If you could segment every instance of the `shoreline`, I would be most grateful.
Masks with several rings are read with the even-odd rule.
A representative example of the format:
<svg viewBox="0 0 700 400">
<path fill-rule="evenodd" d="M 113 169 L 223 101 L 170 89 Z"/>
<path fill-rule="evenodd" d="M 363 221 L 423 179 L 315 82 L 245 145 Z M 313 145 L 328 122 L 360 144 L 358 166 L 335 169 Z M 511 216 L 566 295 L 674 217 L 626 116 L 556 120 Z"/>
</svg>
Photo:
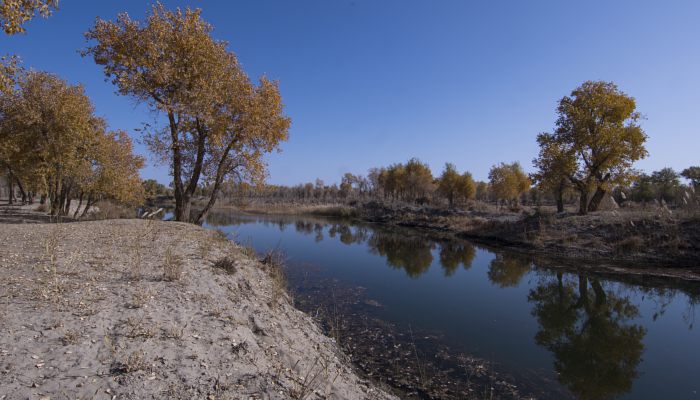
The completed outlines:
<svg viewBox="0 0 700 400">
<path fill-rule="evenodd" d="M 677 221 L 665 220 L 654 214 L 627 214 L 607 211 L 595 213 L 583 218 L 575 215 L 568 215 L 558 218 L 550 214 L 543 217 L 524 216 L 512 213 L 495 214 L 466 212 L 452 214 L 443 210 L 441 215 L 434 210 L 414 212 L 411 208 L 393 209 L 382 207 L 356 207 L 337 205 L 325 205 L 296 207 L 292 205 L 275 206 L 270 210 L 259 205 L 247 208 L 227 206 L 216 209 L 224 211 L 230 210 L 252 215 L 278 215 L 321 216 L 340 218 L 381 225 L 406 227 L 431 233 L 470 241 L 487 246 L 522 253 L 538 259 L 551 268 L 576 269 L 562 264 L 574 262 L 587 263 L 586 271 L 623 276 L 646 276 L 665 279 L 678 279 L 690 282 L 700 282 L 700 220 Z M 640 234 L 663 236 L 664 232 L 658 234 L 652 231 L 659 226 L 666 229 L 676 223 L 688 225 L 686 236 L 679 239 L 680 234 L 670 240 L 685 240 L 691 248 L 683 254 L 673 254 L 671 249 L 663 247 L 657 242 L 643 248 L 638 244 L 630 250 L 619 243 L 626 238 L 610 239 L 616 235 L 636 237 Z M 570 226 L 557 226 L 562 219 L 565 225 L 570 219 L 576 222 Z M 341 208 L 343 213 L 332 213 Z M 544 235 L 552 236 L 542 241 Z"/>
</svg>

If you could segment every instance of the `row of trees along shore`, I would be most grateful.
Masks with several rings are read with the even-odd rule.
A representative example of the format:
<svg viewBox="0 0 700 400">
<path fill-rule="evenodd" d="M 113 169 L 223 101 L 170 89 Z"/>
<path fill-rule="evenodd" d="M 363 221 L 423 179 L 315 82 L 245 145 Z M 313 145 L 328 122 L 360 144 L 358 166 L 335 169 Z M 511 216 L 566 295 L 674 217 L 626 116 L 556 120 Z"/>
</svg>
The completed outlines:
<svg viewBox="0 0 700 400">
<path fill-rule="evenodd" d="M 95 115 L 94 108 L 81 85 L 72 85 L 53 74 L 39 71 L 28 71 L 22 68 L 16 56 L 3 56 L 0 62 L 0 169 L 4 170 L 12 202 L 16 186 L 19 190 L 23 203 L 33 203 L 35 196 L 39 193 L 41 203 L 49 202 L 51 215 L 69 215 L 72 199 L 78 199 L 78 205 L 73 212 L 73 218 L 85 216 L 98 200 L 107 197 L 123 203 L 137 204 L 142 200 L 139 171 L 145 160 L 133 154 L 132 142 L 124 131 L 110 131 L 105 120 Z M 37 14 L 47 17 L 56 9 L 58 1 L 7 1 L 0 3 L 0 25 L 7 36 L 25 32 L 24 24 Z"/>
<path fill-rule="evenodd" d="M 555 131 L 537 135 L 540 152 L 533 162 L 536 172 L 527 176 L 519 163 L 499 163 L 490 169 L 488 182 L 475 182 L 469 172 L 459 173 L 453 164 L 447 163 L 439 177 L 434 177 L 429 167 L 415 157 L 404 164 L 395 164 L 385 168 L 373 168 L 364 176 L 345 173 L 339 185 L 326 186 L 321 180 L 292 187 L 268 186 L 261 188 L 240 187 L 230 188 L 232 196 L 256 197 L 281 200 L 316 202 L 357 200 L 387 200 L 409 202 L 421 204 L 446 202 L 448 206 L 462 205 L 472 200 L 501 202 L 513 204 L 523 203 L 538 204 L 548 200 L 555 203 L 559 212 L 564 211 L 564 205 L 578 198 L 580 215 L 598 210 L 607 195 L 619 203 L 627 200 L 682 205 L 697 203 L 696 190 L 700 181 L 700 167 L 690 167 L 679 173 L 670 168 L 665 168 L 648 175 L 633 169 L 634 162 L 648 155 L 645 145 L 647 136 L 638 123 L 641 118 L 634 99 L 621 91 L 613 83 L 587 81 L 559 101 Z M 681 176 L 689 180 L 689 185 L 683 186 L 680 181 Z"/>
<path fill-rule="evenodd" d="M 679 174 L 668 167 L 646 176 L 633 168 L 634 162 L 647 156 L 646 135 L 638 123 L 641 119 L 634 99 L 609 82 L 587 81 L 559 101 L 555 130 L 537 135 L 540 152 L 532 162 L 537 171 L 528 176 L 518 162 L 497 164 L 490 169 L 488 182 L 478 182 L 448 162 L 439 176 L 434 177 L 429 167 L 418 159 L 370 170 L 366 176 L 345 173 L 338 185 L 325 185 L 321 180 L 293 187 L 262 185 L 267 174 L 262 155 L 279 149 L 279 144 L 287 138 L 291 121 L 284 113 L 278 84 L 262 76 L 256 84 L 250 80 L 225 42 L 213 39 L 211 26 L 200 18 L 200 10 L 171 10 L 157 2 L 143 21 L 134 21 L 125 12 L 112 21 L 98 19 L 85 35 L 89 45 L 81 53 L 94 59 L 121 95 L 128 96 L 158 114 L 158 126 L 144 125 L 139 134 L 157 159 L 170 168 L 176 220 L 201 223 L 221 195 L 322 202 L 364 199 L 459 206 L 473 200 L 539 204 L 544 200 L 555 202 L 559 211 L 577 198 L 581 215 L 598 209 L 605 197 L 679 204 L 698 201 L 695 193 L 700 179 L 700 167 L 689 167 L 680 174 L 692 182 L 686 186 L 680 185 Z M 133 154 L 131 139 L 122 131 L 109 131 L 105 120 L 95 115 L 93 106 L 80 85 L 72 85 L 50 73 L 23 70 L 16 57 L 6 57 L 0 63 L 0 164 L 10 184 L 19 186 L 24 201 L 32 201 L 36 193 L 50 201 L 52 215 L 67 215 L 73 198 L 85 204 L 83 215 L 99 199 L 108 198 L 127 203 L 140 203 L 144 192 L 163 191 L 153 180 L 137 185 L 144 160 Z M 0 23 L 7 35 L 24 32 L 23 24 L 37 14 L 48 16 L 57 8 L 57 1 L 39 0 L 31 2 L 4 2 L 0 7 Z M 195 212 L 192 207 L 194 197 L 205 196 L 204 206 Z"/>
<path fill-rule="evenodd" d="M 258 83 L 252 83 L 225 42 L 215 40 L 211 35 L 212 27 L 201 19 L 200 10 L 169 10 L 157 2 L 143 22 L 133 20 L 124 12 L 114 22 L 98 19 L 85 35 L 88 45 L 81 53 L 104 69 L 105 76 L 117 87 L 118 93 L 132 98 L 158 115 L 158 126 L 144 125 L 140 136 L 158 160 L 170 167 L 176 205 L 175 220 L 201 223 L 213 206 L 223 182 L 261 183 L 267 174 L 263 155 L 278 149 L 279 143 L 286 140 L 291 122 L 284 114 L 278 84 L 262 76 Z M 23 70 L 15 57 L 5 57 L 0 65 L 0 168 L 6 171 L 10 184 L 21 187 L 23 200 L 33 201 L 34 192 L 48 197 L 53 215 L 67 215 L 72 198 L 88 201 L 83 216 L 97 199 L 107 198 L 126 203 L 141 203 L 144 190 L 138 174 L 144 159 L 133 155 L 131 140 L 123 131 L 110 132 L 104 119 L 95 116 L 93 107 L 80 85 L 72 85 L 49 73 Z M 0 7 L 0 23 L 8 35 L 23 32 L 23 24 L 37 14 L 47 16 L 57 8 L 57 1 L 4 2 Z M 205 184 L 208 188 L 209 198 L 202 210 L 192 211 L 192 201 L 197 189 Z"/>
</svg>

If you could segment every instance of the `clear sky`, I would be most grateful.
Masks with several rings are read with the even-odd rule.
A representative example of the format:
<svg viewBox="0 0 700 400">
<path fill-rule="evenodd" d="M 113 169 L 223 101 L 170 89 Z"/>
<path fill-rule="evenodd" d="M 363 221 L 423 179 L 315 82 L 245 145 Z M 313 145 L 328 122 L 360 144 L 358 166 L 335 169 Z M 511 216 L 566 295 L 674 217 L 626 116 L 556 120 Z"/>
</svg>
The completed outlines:
<svg viewBox="0 0 700 400">
<path fill-rule="evenodd" d="M 189 6 L 203 8 L 203 17 L 215 27 L 214 37 L 227 41 L 253 79 L 263 74 L 280 81 L 287 112 L 293 121 L 289 141 L 282 145 L 282 153 L 269 155 L 270 183 L 295 184 L 320 178 L 329 183 L 338 181 L 342 172 L 366 173 L 367 169 L 417 157 L 428 163 L 436 175 L 447 161 L 455 163 L 459 169 L 471 171 L 476 179 L 486 179 L 490 166 L 501 161 L 519 161 L 528 171 L 537 152 L 535 134 L 554 128 L 556 102 L 585 80 L 613 80 L 621 89 L 637 99 L 638 108 L 646 117 L 643 126 L 649 136 L 650 157 L 636 165 L 647 172 L 669 166 L 678 170 L 700 163 L 700 130 L 696 121 L 700 111 L 700 1 L 618 0 L 597 1 L 335 0 L 270 0 L 222 1 L 164 1 L 168 7 Z M 11 36 L 0 35 L 0 53 L 20 54 L 25 66 L 53 72 L 72 82 L 84 84 L 98 111 L 115 128 L 125 129 L 136 138 L 135 129 L 155 118 L 143 107 L 118 94 L 91 58 L 82 58 L 77 51 L 86 46 L 83 35 L 97 16 L 113 20 L 121 10 L 141 19 L 151 3 L 140 1 L 107 1 L 61 0 L 61 9 L 49 19 L 38 18 L 27 25 L 28 34 Z M 143 177 L 169 182 L 167 167 L 150 164 L 142 172 Z M 147 155 L 147 150 L 138 144 L 138 152 Z"/>
</svg>

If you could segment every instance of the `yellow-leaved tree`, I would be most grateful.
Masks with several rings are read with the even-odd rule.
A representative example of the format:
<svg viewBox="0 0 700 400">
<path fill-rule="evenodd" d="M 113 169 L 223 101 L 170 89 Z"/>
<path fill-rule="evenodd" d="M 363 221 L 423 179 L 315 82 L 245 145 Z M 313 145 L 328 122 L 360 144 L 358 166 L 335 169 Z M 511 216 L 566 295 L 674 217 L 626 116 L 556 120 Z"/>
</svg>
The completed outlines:
<svg viewBox="0 0 700 400">
<path fill-rule="evenodd" d="M 644 158 L 648 154 L 644 146 L 647 136 L 639 125 L 641 115 L 637 112 L 635 99 L 620 91 L 613 82 L 587 81 L 559 101 L 558 116 L 555 133 L 538 135 L 538 139 L 541 149 L 539 158 L 535 160 L 535 165 L 539 167 L 539 175 L 542 179 L 555 182 L 562 176 L 566 176 L 580 194 L 579 214 L 585 214 L 590 211 L 596 211 L 604 197 L 614 185 L 627 183 L 632 174 L 632 166 L 635 161 Z"/>
<path fill-rule="evenodd" d="M 530 189 L 531 181 L 525 173 L 519 163 L 515 162 L 510 164 L 502 163 L 492 166 L 489 174 L 491 195 L 497 200 L 503 200 L 515 203 L 517 204 L 521 195 L 525 193 Z"/>
<path fill-rule="evenodd" d="M 152 151 L 171 167 L 176 205 L 175 220 L 201 223 L 216 200 L 222 182 L 229 178 L 241 181 L 259 181 L 267 174 L 262 155 L 278 148 L 280 142 L 287 139 L 290 119 L 283 115 L 283 107 L 278 85 L 264 78 L 256 85 L 252 84 L 232 52 L 227 50 L 227 43 L 213 39 L 211 35 L 212 27 L 201 18 L 201 10 L 179 9 L 172 11 L 157 2 L 143 23 L 133 20 L 126 14 L 120 14 L 116 21 L 97 20 L 93 28 L 85 34 L 91 45 L 82 53 L 92 57 L 117 87 L 120 94 L 131 96 L 165 117 L 166 126 L 146 131 L 145 138 Z M 213 189 L 205 209 L 194 215 L 191 210 L 192 198 L 201 180 L 212 185 Z"/>
<path fill-rule="evenodd" d="M 451 163 L 447 163 L 441 175 L 438 180 L 438 185 L 437 189 L 439 194 L 447 199 L 450 207 L 453 207 L 456 201 L 463 201 L 475 198 L 476 188 L 475 183 L 470 173 L 466 172 L 460 175 L 457 171 L 455 165 Z"/>
<path fill-rule="evenodd" d="M 130 140 L 124 132 L 107 133 L 106 122 L 94 115 L 94 109 L 82 86 L 69 84 L 55 75 L 38 71 L 29 71 L 18 75 L 16 91 L 0 95 L 0 162 L 20 188 L 24 199 L 26 192 L 47 193 L 52 215 L 68 215 L 72 197 L 87 198 L 87 204 L 83 211 L 83 216 L 98 199 L 110 198 L 120 201 L 139 200 L 141 187 L 138 172 L 144 163 L 140 157 L 134 156 Z"/>
</svg>

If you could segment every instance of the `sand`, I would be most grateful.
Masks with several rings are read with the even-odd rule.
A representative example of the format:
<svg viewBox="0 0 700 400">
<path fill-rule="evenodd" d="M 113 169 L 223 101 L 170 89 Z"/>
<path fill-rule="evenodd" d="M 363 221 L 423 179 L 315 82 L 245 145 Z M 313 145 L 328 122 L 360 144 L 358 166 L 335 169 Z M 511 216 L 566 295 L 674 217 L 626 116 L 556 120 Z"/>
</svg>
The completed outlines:
<svg viewBox="0 0 700 400">
<path fill-rule="evenodd" d="M 55 224 L 0 224 L 0 399 L 389 399 L 394 397 L 357 376 L 347 359 L 309 316 L 294 308 L 273 266 L 263 265 L 243 249 L 216 233 L 185 223 L 136 220 L 111 220 Z M 227 269 L 220 268 L 225 257 L 230 261 Z M 170 279 L 163 275 L 166 266 L 172 271 Z"/>
</svg>

